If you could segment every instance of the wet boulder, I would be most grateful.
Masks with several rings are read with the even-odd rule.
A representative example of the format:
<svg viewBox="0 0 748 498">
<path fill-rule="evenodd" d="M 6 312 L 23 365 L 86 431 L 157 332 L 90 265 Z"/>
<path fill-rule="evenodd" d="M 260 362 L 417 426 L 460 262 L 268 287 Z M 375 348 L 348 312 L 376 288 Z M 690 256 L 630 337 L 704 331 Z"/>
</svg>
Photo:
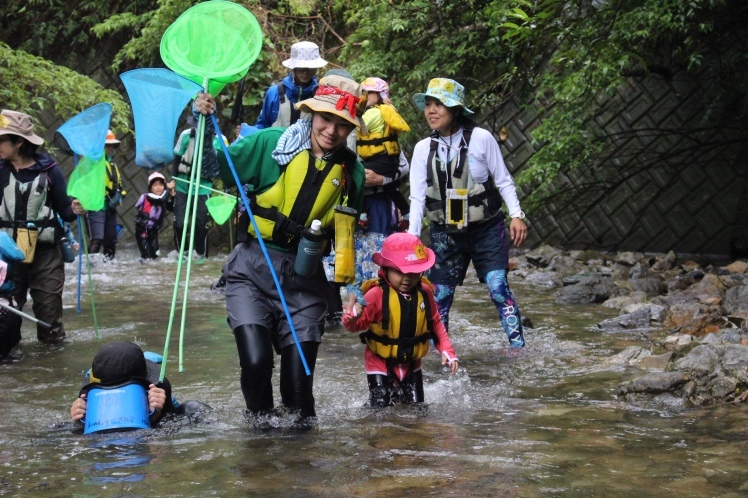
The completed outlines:
<svg viewBox="0 0 748 498">
<path fill-rule="evenodd" d="M 667 285 L 661 276 L 652 276 L 640 278 L 635 278 L 631 279 L 635 291 L 644 292 L 649 296 L 655 296 L 667 293 L 668 289 Z"/>
<path fill-rule="evenodd" d="M 545 244 L 525 254 L 526 260 L 531 264 L 537 267 L 543 268 L 547 267 L 553 257 L 563 255 L 562 251 L 549 245 Z"/>
<path fill-rule="evenodd" d="M 605 320 L 597 324 L 598 329 L 604 332 L 616 332 L 626 330 L 650 328 L 650 310 L 643 308 L 633 312 L 621 315 L 617 317 Z"/>
<path fill-rule="evenodd" d="M 656 372 L 632 380 L 620 386 L 618 392 L 619 396 L 635 393 L 657 394 L 674 391 L 687 383 L 691 379 L 688 374 L 681 372 Z"/>
<path fill-rule="evenodd" d="M 731 288 L 727 290 L 724 305 L 726 310 L 729 314 L 748 315 L 748 285 L 739 285 Z"/>
<path fill-rule="evenodd" d="M 538 270 L 527 274 L 525 278 L 525 282 L 532 285 L 549 288 L 557 288 L 563 285 L 561 277 L 557 273 Z"/>
<path fill-rule="evenodd" d="M 560 304 L 585 304 L 602 303 L 611 297 L 616 291 L 615 285 L 610 280 L 610 278 L 597 275 L 588 275 L 574 279 L 574 283 L 565 286 L 556 293 L 556 302 Z M 563 279 L 566 285 L 567 280 Z"/>
</svg>

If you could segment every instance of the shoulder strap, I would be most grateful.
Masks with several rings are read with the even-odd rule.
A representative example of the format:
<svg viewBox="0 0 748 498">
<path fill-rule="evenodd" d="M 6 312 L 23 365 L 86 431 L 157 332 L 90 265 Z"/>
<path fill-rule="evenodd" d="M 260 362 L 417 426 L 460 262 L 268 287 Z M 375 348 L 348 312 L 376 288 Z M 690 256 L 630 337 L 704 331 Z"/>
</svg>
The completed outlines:
<svg viewBox="0 0 748 498">
<path fill-rule="evenodd" d="M 464 166 L 467 161 L 468 149 L 470 141 L 474 127 L 472 124 L 467 124 L 463 126 L 463 140 L 466 144 L 460 148 L 460 156 L 458 165 L 453 174 L 455 178 L 461 178 L 462 174 L 464 170 Z"/>
<path fill-rule="evenodd" d="M 429 136 L 431 140 L 430 145 L 429 153 L 427 161 L 427 176 L 426 181 L 428 186 L 431 186 L 433 183 L 433 161 L 437 151 L 438 147 L 438 131 L 434 130 Z"/>
<path fill-rule="evenodd" d="M 285 103 L 286 97 L 285 91 L 285 87 L 282 80 L 277 83 L 278 92 L 281 104 Z"/>
<path fill-rule="evenodd" d="M 390 319 L 389 302 L 389 297 L 390 287 L 384 279 L 379 279 L 379 285 L 382 290 L 382 304 L 381 308 L 382 318 L 382 330 L 389 330 Z"/>
</svg>

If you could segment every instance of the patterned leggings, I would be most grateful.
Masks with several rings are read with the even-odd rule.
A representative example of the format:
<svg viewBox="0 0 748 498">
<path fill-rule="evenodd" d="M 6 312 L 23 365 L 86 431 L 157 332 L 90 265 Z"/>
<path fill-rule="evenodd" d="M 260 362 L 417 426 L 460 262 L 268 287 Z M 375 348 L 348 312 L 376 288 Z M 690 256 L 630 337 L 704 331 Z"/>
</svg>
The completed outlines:
<svg viewBox="0 0 748 498">
<path fill-rule="evenodd" d="M 509 287 L 507 279 L 507 270 L 497 270 L 488 273 L 485 278 L 491 299 L 498 310 L 500 319 L 505 332 L 509 340 L 511 348 L 522 348 L 525 344 L 519 308 Z M 456 287 L 451 285 L 434 284 L 435 290 L 434 294 L 438 310 L 446 329 L 448 330 L 448 318 Z"/>
</svg>

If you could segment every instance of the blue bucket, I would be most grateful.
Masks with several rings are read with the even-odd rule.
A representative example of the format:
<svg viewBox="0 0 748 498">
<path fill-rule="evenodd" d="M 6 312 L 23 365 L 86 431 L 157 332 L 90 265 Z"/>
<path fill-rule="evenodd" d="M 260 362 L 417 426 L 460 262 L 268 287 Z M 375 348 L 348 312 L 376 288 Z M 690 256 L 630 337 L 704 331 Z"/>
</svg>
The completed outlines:
<svg viewBox="0 0 748 498">
<path fill-rule="evenodd" d="M 147 391 L 141 384 L 128 384 L 123 386 L 113 387 L 96 386 L 89 389 L 86 400 L 87 404 L 86 414 L 84 422 L 84 434 L 88 434 L 102 431 L 144 429 L 150 428 L 149 411 L 147 395 Z"/>
</svg>

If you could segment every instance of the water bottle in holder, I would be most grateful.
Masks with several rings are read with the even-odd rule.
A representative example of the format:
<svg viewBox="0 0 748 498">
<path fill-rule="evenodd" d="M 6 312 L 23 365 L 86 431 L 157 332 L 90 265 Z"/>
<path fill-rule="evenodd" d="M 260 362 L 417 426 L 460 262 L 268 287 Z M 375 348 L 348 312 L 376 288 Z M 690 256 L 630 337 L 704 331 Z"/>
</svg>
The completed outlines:
<svg viewBox="0 0 748 498">
<path fill-rule="evenodd" d="M 302 237 L 299 243 L 298 249 L 294 265 L 294 271 L 299 275 L 306 277 L 311 277 L 316 272 L 325 243 L 325 239 L 322 231 L 321 222 L 318 220 L 313 220 L 310 228 L 304 230 Z"/>
</svg>

